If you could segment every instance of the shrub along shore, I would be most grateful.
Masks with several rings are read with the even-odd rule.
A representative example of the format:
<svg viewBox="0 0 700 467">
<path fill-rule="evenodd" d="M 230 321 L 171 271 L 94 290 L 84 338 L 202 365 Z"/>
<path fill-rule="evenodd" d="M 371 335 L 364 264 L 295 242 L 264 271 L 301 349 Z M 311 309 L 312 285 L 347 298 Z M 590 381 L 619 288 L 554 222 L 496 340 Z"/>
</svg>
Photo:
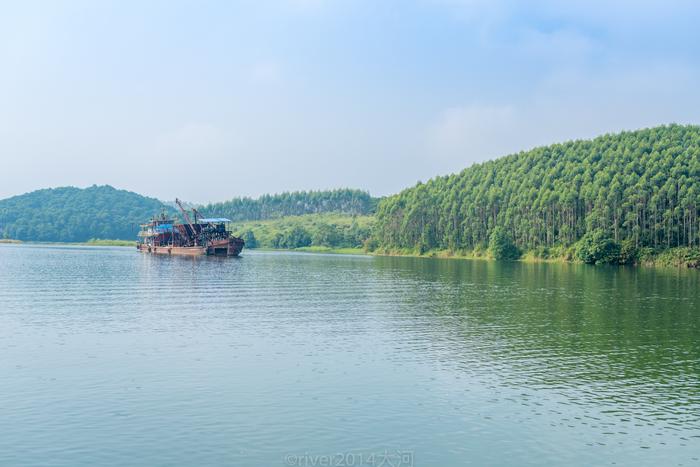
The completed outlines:
<svg viewBox="0 0 700 467">
<path fill-rule="evenodd" d="M 652 251 L 644 250 L 634 261 L 624 262 L 605 262 L 601 261 L 587 264 L 603 264 L 654 267 L 700 268 L 700 249 L 694 248 L 680 247 L 662 251 Z M 469 260 L 498 261 L 489 249 L 477 249 L 471 250 L 462 250 L 458 251 L 444 250 L 429 250 L 422 253 L 414 250 L 403 249 L 399 250 L 391 250 L 379 249 L 365 254 L 377 256 L 397 256 Z M 586 263 L 577 258 L 573 248 L 553 247 L 541 249 L 524 251 L 519 258 L 511 261 L 528 262 L 567 263 Z"/>
</svg>

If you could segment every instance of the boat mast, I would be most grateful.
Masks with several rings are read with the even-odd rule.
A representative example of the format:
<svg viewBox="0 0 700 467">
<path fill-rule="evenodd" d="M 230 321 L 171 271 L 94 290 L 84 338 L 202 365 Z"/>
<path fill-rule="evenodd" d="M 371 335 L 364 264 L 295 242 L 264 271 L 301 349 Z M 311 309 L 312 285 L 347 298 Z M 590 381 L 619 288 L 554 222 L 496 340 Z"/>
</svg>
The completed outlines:
<svg viewBox="0 0 700 467">
<path fill-rule="evenodd" d="M 175 201 L 178 206 L 183 214 L 184 217 L 186 221 L 189 225 L 192 231 L 192 233 L 194 240 L 195 246 L 197 246 L 197 241 L 196 232 L 194 226 L 191 221 L 190 218 L 182 204 L 180 200 L 176 198 Z"/>
</svg>

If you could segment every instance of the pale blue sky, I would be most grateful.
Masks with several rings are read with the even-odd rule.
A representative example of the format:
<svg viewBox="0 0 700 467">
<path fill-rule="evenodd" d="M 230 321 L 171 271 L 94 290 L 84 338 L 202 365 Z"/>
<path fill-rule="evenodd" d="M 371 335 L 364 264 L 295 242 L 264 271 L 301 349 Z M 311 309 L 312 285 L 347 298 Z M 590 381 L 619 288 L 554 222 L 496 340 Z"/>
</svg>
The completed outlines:
<svg viewBox="0 0 700 467">
<path fill-rule="evenodd" d="M 0 2 L 0 198 L 49 186 L 108 184 L 164 199 L 182 198 L 199 202 L 289 190 L 358 187 L 377 195 L 389 194 L 433 176 L 458 171 L 470 164 L 542 144 L 665 123 L 700 123 L 700 4 L 692 1 L 512 1 L 502 0 L 344 1 L 305 0 L 193 2 L 171 1 L 45 1 Z"/>
</svg>

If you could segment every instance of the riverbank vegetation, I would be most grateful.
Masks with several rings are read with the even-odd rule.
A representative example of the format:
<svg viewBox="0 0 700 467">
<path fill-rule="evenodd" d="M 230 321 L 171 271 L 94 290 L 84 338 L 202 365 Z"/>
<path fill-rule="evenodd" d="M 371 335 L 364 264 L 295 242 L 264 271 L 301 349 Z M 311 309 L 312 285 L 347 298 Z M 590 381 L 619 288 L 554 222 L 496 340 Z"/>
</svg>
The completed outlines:
<svg viewBox="0 0 700 467">
<path fill-rule="evenodd" d="M 364 247 L 366 240 L 370 237 L 373 218 L 369 216 L 346 216 L 338 214 L 309 214 L 301 216 L 289 216 L 278 219 L 238 222 L 231 225 L 231 231 L 244 239 L 247 248 L 290 249 L 305 249 L 312 251 L 347 249 L 357 250 Z"/>
<path fill-rule="evenodd" d="M 128 240 L 103 239 L 98 239 L 92 238 L 83 244 L 94 246 L 120 246 L 135 247 L 137 242 L 136 241 Z"/>
<path fill-rule="evenodd" d="M 457 174 L 436 178 L 381 201 L 378 206 L 374 233 L 368 244 L 375 251 L 412 251 L 419 255 L 434 251 L 466 252 L 499 251 L 498 242 L 509 245 L 530 257 L 547 258 L 554 252 L 563 258 L 592 263 L 630 264 L 669 263 L 698 266 L 700 242 L 700 127 L 672 125 L 543 147 L 472 166 Z"/>
<path fill-rule="evenodd" d="M 606 263 L 601 261 L 592 264 L 605 264 L 639 266 L 656 267 L 667 267 L 700 268 L 700 249 L 694 248 L 679 247 L 670 249 L 657 251 L 652 249 L 643 250 L 633 261 L 622 262 L 618 261 Z M 472 250 L 444 250 L 434 249 L 419 253 L 413 249 L 377 249 L 373 251 L 366 251 L 367 254 L 394 256 L 407 256 L 414 257 L 464 259 L 475 260 L 498 260 L 488 248 L 476 248 Z M 515 261 L 534 263 L 545 262 L 558 263 L 567 262 L 580 263 L 585 262 L 578 258 L 575 252 L 575 246 L 569 247 L 555 247 L 524 251 Z"/>
</svg>

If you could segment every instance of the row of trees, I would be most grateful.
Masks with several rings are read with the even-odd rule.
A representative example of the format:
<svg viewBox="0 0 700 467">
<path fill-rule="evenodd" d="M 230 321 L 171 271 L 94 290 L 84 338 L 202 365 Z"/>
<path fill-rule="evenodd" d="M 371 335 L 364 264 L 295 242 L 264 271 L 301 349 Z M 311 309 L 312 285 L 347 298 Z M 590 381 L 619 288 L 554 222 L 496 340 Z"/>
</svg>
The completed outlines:
<svg viewBox="0 0 700 467">
<path fill-rule="evenodd" d="M 700 246 L 700 127 L 671 125 L 539 148 L 470 167 L 460 173 L 430 180 L 384 200 L 378 206 L 374 241 L 382 248 L 441 249 L 471 249 L 488 246 L 490 236 L 498 226 L 517 248 L 527 249 L 573 244 L 589 232 L 602 232 L 618 245 L 627 242 L 636 248 L 649 247 L 661 249 L 682 246 Z"/>
<path fill-rule="evenodd" d="M 356 248 L 363 247 L 366 240 L 370 237 L 372 218 L 367 216 L 346 216 L 325 214 L 290 217 L 260 222 L 245 222 L 233 226 L 234 232 L 242 237 L 246 243 L 246 248 L 253 248 L 260 247 L 265 248 L 290 249 L 313 246 L 336 248 Z"/>
<path fill-rule="evenodd" d="M 370 196 L 368 192 L 354 189 L 338 189 L 327 191 L 301 191 L 262 196 L 256 199 L 247 197 L 237 198 L 224 202 L 210 204 L 201 208 L 200 212 L 206 216 L 224 216 L 236 221 L 274 219 L 284 217 L 333 212 L 348 215 L 366 215 L 375 211 L 378 200 Z"/>
</svg>

